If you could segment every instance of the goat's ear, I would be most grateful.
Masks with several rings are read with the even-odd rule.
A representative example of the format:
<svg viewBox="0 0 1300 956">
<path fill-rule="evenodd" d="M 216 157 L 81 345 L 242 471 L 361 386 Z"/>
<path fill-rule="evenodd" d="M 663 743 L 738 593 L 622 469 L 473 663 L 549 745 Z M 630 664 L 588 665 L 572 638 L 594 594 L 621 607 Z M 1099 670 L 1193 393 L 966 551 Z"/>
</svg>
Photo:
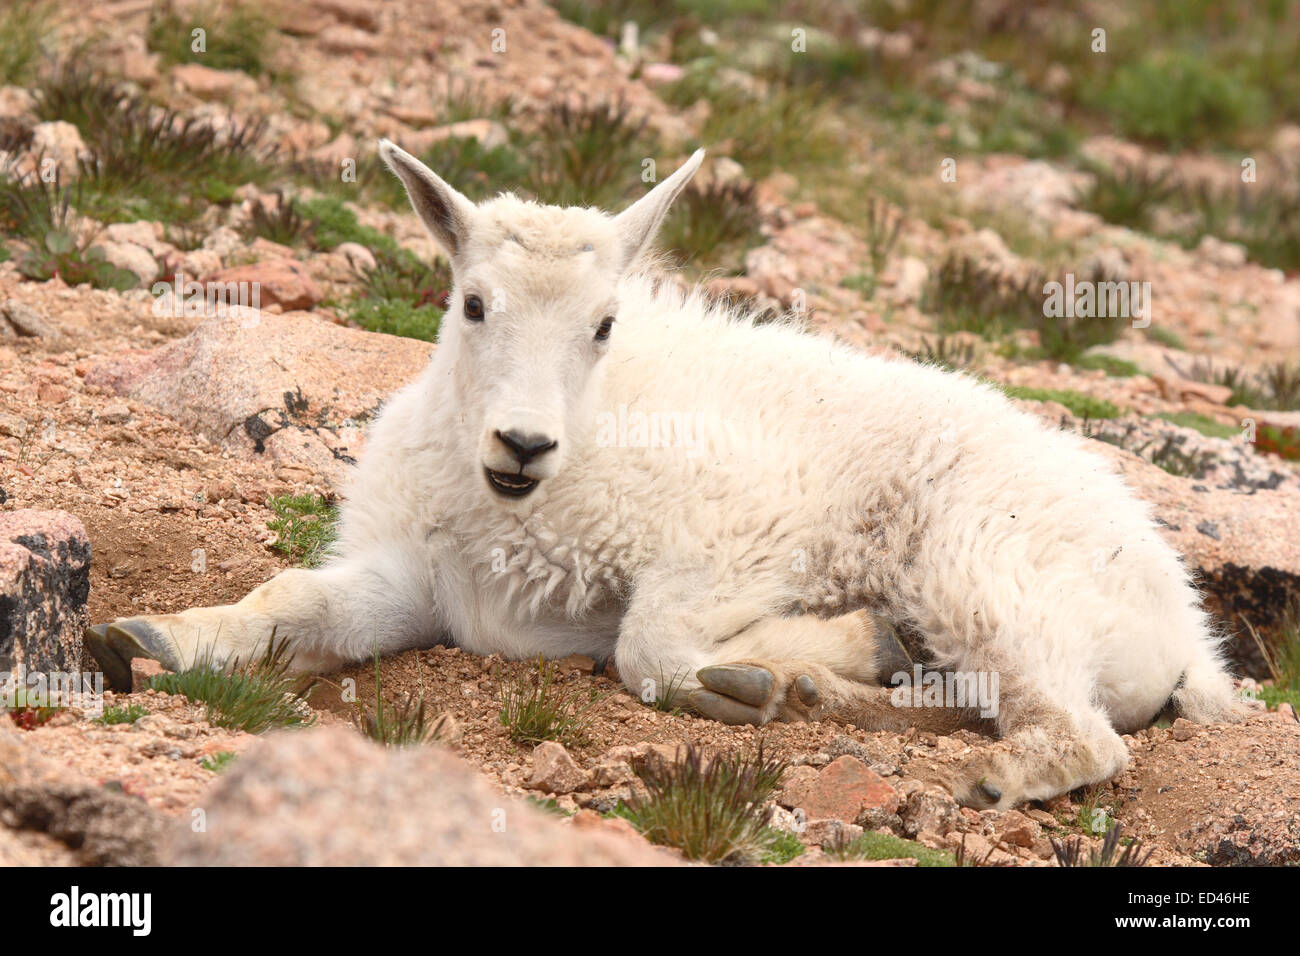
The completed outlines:
<svg viewBox="0 0 1300 956">
<path fill-rule="evenodd" d="M 389 167 L 403 182 L 412 206 L 434 238 L 452 259 L 458 256 L 463 249 L 475 212 L 474 204 L 433 172 L 419 160 L 386 139 L 381 139 L 378 148 L 379 155 Z"/>
<path fill-rule="evenodd" d="M 678 170 L 613 219 L 618 231 L 622 254 L 622 267 L 626 267 L 636 260 L 653 238 L 664 221 L 670 206 L 698 169 L 704 157 L 704 149 L 696 151 Z"/>
</svg>

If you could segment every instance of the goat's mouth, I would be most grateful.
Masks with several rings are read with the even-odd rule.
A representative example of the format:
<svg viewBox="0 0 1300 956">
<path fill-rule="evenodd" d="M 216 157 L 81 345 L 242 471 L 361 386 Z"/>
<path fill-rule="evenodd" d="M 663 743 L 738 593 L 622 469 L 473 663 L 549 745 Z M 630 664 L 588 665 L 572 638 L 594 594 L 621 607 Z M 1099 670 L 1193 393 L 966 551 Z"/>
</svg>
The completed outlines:
<svg viewBox="0 0 1300 956">
<path fill-rule="evenodd" d="M 520 473 L 514 474 L 505 473 L 493 470 L 485 466 L 485 473 L 488 483 L 497 493 L 511 497 L 524 497 L 533 491 L 539 484 L 539 480 Z"/>
</svg>

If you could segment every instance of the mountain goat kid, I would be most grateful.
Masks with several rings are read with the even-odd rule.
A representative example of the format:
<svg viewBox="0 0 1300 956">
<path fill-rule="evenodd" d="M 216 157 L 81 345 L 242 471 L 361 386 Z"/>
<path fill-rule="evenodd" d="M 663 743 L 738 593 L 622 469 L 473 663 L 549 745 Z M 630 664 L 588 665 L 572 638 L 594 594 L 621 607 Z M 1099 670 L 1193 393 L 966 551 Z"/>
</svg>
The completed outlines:
<svg viewBox="0 0 1300 956">
<path fill-rule="evenodd" d="M 932 367 L 870 356 L 784 323 L 763 324 L 650 277 L 637 266 L 674 200 L 702 162 L 702 152 L 620 214 L 536 204 L 506 194 L 476 206 L 412 156 L 384 140 L 379 153 L 405 185 L 414 209 L 451 260 L 454 282 L 435 355 L 423 376 L 396 394 L 375 422 L 343 507 L 333 556 L 319 570 L 287 569 L 234 605 L 123 619 L 90 629 L 87 641 L 114 685 L 129 680 L 129 659 L 147 655 L 176 670 L 207 654 L 224 663 L 260 656 L 271 638 L 288 640 L 298 670 L 327 671 L 372 656 L 449 640 L 472 653 L 556 658 L 579 653 L 612 661 L 633 694 L 668 695 L 708 717 L 739 725 L 837 716 L 871 730 L 953 726 L 972 711 L 895 705 L 890 676 L 912 666 L 892 632 L 908 636 L 933 673 L 996 676 L 999 699 L 982 715 L 1001 740 L 959 762 L 942 780 L 967 806 L 1003 807 L 1108 779 L 1128 763 L 1122 733 L 1144 726 L 1168 704 L 1193 721 L 1233 719 L 1233 688 L 1188 575 L 1141 502 L 1082 438 L 1045 427 L 986 384 Z"/>
</svg>

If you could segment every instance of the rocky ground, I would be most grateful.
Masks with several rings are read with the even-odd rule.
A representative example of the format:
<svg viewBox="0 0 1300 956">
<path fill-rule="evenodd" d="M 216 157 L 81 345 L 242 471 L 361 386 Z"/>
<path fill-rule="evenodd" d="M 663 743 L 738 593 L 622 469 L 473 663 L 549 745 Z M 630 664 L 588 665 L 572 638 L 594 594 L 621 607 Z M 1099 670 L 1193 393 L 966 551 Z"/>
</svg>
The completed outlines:
<svg viewBox="0 0 1300 956">
<path fill-rule="evenodd" d="M 200 706 L 150 690 L 108 696 L 108 704 L 148 710 L 137 722 L 106 726 L 71 708 L 32 730 L 0 718 L 0 860 L 14 864 L 144 863 L 683 862 L 607 813 L 640 786 L 634 768 L 670 756 L 688 739 L 712 754 L 763 743 L 792 765 L 772 802 L 771 821 L 809 846 L 790 866 L 827 861 L 818 847 L 875 828 L 996 865 L 1054 865 L 1051 836 L 1098 844 L 1096 821 L 1117 820 L 1165 865 L 1300 863 L 1300 723 L 1288 703 L 1233 726 L 1159 725 L 1130 737 L 1131 769 L 1097 790 L 1005 812 L 963 810 L 925 781 L 929 770 L 989 742 L 975 735 L 873 734 L 832 722 L 741 729 L 644 706 L 589 659 L 562 662 L 563 683 L 603 694 L 582 744 L 515 745 L 498 718 L 500 690 L 533 667 L 434 647 L 379 663 L 385 699 L 421 692 L 431 711 L 449 716 L 447 743 L 422 752 L 384 753 L 355 734 L 342 690 L 352 678 L 359 701 L 375 698 L 373 666 L 324 676 L 308 700 L 321 728 L 260 737 L 210 726 Z M 36 662 L 39 630 L 50 654 L 72 663 L 79 623 L 234 601 L 297 559 L 278 550 L 269 501 L 287 495 L 335 495 L 384 396 L 417 374 L 433 348 L 428 342 L 365 331 L 342 304 L 357 286 L 367 250 L 286 245 L 244 231 L 255 205 L 280 199 L 251 183 L 198 220 L 196 240 L 179 243 L 164 221 L 113 222 L 99 238 L 111 261 L 145 281 L 129 292 L 27 277 L 13 260 L 0 263 L 0 581 L 11 595 L 35 580 L 42 591 L 9 653 Z M 940 325 L 925 290 L 955 252 L 995 275 L 1023 275 L 1035 266 L 1006 222 L 1030 229 L 1040 244 L 1067 246 L 1078 268 L 1151 281 L 1163 340 L 1129 329 L 1090 354 L 1133 363 L 1128 376 L 1031 355 L 960 331 L 943 340 L 975 372 L 1024 391 L 1026 406 L 1054 423 L 1106 438 L 1095 445 L 1154 506 L 1167 535 L 1199 572 L 1210 606 L 1231 629 L 1276 627 L 1300 583 L 1300 464 L 1243 439 L 1243 420 L 1294 435 L 1300 412 L 1249 407 L 1197 372 L 1197 361 L 1229 362 L 1249 372 L 1300 356 L 1300 279 L 1248 260 L 1241 247 L 1209 238 L 1190 250 L 1076 209 L 1075 167 L 1000 153 L 970 159 L 940 219 L 900 204 L 898 241 L 868 288 L 857 280 L 876 243 L 870 230 L 831 196 L 784 170 L 751 178 L 720 143 L 705 175 L 756 181 L 760 238 L 733 267 L 703 274 L 713 289 L 769 307 L 804 309 L 812 330 L 903 359 L 934 342 Z M 702 111 L 671 106 L 655 92 L 678 69 L 650 48 L 632 56 L 534 0 L 490 7 L 468 2 L 305 0 L 280 5 L 279 56 L 305 78 L 291 87 L 234 70 L 163 62 L 145 47 L 148 0 L 121 0 L 86 9 L 60 3 L 59 48 L 88 27 L 103 33 L 93 55 L 109 74 L 188 114 L 224 123 L 232 116 L 266 118 L 278 148 L 323 162 L 367 154 L 382 134 L 414 151 L 446 134 L 434 104 L 456 76 L 481 84 L 486 102 L 512 96 L 513 120 L 522 125 L 575 85 L 626 98 L 663 138 L 665 168 L 702 133 Z M 204 281 L 259 281 L 264 309 L 187 315 L 149 287 L 170 269 Z M 27 89 L 0 87 L 0 121 L 74 157 L 87 148 L 73 130 L 39 122 Z M 431 261 L 435 252 L 411 214 L 360 200 L 357 218 Z M 1119 164 L 1141 147 L 1100 134 L 1084 144 L 1089 156 Z M 1231 651 L 1244 675 L 1268 678 L 1255 642 L 1239 636 Z M 45 557 L 31 544 L 31 520 L 72 550 Z M 1181 157 L 1187 175 L 1224 176 L 1226 161 Z M 854 137 L 845 164 L 878 162 L 880 146 Z M 1221 427 L 1219 438 L 1159 417 L 1192 415 Z M 1115 418 L 1080 414 L 1079 395 L 1113 404 Z M 1300 128 L 1277 130 L 1271 155 L 1288 155 Z M 508 56 L 485 52 L 494 28 L 514 39 Z M 469 135 L 491 137 L 499 120 L 483 116 Z M 221 753 L 239 754 L 227 770 L 207 769 Z M 89 544 L 88 595 L 77 553 Z M 209 821 L 208 840 L 191 826 L 198 810 Z M 521 795 L 549 804 L 557 815 L 522 805 Z M 523 822 L 494 830 L 496 810 Z M 35 163 L 30 142 L 10 158 Z"/>
</svg>

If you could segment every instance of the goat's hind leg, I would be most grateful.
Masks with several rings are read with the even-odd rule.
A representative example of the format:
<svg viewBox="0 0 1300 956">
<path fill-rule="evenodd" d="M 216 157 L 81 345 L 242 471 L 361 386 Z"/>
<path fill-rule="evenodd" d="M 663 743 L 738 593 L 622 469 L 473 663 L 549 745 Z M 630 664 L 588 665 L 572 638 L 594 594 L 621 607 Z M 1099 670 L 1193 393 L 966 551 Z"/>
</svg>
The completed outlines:
<svg viewBox="0 0 1300 956">
<path fill-rule="evenodd" d="M 381 554 L 365 558 L 336 561 L 319 569 L 288 569 L 257 588 L 236 604 L 191 609 L 175 614 L 130 617 L 91 627 L 86 633 L 86 645 L 103 670 L 108 685 L 118 689 L 131 687 L 130 660 L 135 657 L 153 658 L 170 670 L 182 670 L 204 661 L 220 667 L 259 659 L 274 644 L 283 643 L 293 671 L 325 672 L 375 653 L 389 653 L 433 640 L 433 610 L 422 606 L 419 583 L 410 580 L 400 562 Z"/>
<path fill-rule="evenodd" d="M 1128 749 L 1104 712 L 1086 701 L 1067 707 L 1030 693 L 1027 698 L 1004 697 L 997 721 L 1002 737 L 950 766 L 937 768 L 933 779 L 946 787 L 961 804 L 978 809 L 1007 808 L 1028 800 L 1043 800 L 1110 779 L 1128 766 Z"/>
<path fill-rule="evenodd" d="M 695 676 L 701 686 L 690 694 L 691 705 L 702 714 L 728 723 L 761 724 L 771 720 L 797 721 L 837 715 L 869 705 L 876 690 L 895 672 L 912 668 L 911 660 L 891 630 L 877 626 L 866 612 L 860 611 L 829 619 L 808 615 L 764 618 L 715 646 L 715 652 L 733 658 L 698 669 Z"/>
</svg>

